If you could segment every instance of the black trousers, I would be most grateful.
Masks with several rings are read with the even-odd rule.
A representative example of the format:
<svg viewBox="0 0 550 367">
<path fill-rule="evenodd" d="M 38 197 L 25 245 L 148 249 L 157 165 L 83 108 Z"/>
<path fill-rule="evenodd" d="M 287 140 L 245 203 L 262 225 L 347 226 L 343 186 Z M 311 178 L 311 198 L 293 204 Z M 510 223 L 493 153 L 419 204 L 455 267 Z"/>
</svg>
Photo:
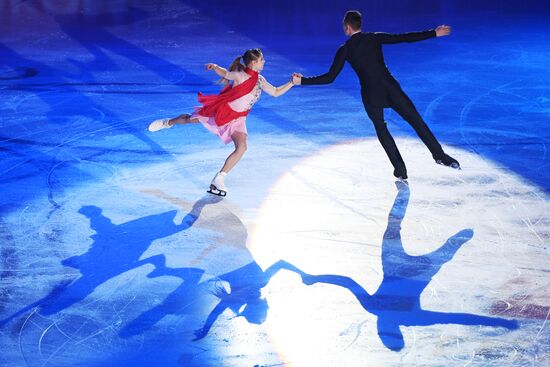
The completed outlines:
<svg viewBox="0 0 550 367">
<path fill-rule="evenodd" d="M 427 147 L 431 153 L 434 159 L 438 159 L 444 154 L 443 149 L 418 112 L 409 97 L 400 89 L 391 92 L 389 96 L 389 107 L 396 111 L 402 118 L 410 124 Z M 407 178 L 407 169 L 393 138 L 388 130 L 384 117 L 384 107 L 369 105 L 366 101 L 365 95 L 362 95 L 363 102 L 366 112 L 373 123 L 379 140 L 390 160 L 394 168 L 393 176 Z"/>
</svg>

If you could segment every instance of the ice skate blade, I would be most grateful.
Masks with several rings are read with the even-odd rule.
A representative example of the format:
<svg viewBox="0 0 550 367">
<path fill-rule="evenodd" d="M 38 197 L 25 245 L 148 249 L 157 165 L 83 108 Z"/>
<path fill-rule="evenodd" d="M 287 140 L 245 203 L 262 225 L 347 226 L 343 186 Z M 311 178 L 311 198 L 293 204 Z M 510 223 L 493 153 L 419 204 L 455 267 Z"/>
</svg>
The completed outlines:
<svg viewBox="0 0 550 367">
<path fill-rule="evenodd" d="M 210 185 L 210 189 L 206 191 L 208 193 L 219 196 L 224 197 L 227 195 L 227 192 L 223 190 L 219 190 L 215 185 Z"/>
</svg>

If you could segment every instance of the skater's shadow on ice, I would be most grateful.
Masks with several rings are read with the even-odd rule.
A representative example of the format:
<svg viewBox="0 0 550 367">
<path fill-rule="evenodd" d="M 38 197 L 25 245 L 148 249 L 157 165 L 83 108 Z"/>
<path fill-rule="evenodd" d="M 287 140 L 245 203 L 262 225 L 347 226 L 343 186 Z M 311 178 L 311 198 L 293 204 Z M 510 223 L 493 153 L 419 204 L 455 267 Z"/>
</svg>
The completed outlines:
<svg viewBox="0 0 550 367">
<path fill-rule="evenodd" d="M 303 275 L 305 284 L 325 283 L 347 288 L 357 299 L 366 311 L 377 316 L 378 335 L 385 346 L 394 351 L 400 351 L 405 345 L 400 326 L 425 326 L 438 324 L 480 325 L 518 329 L 518 323 L 514 320 L 463 313 L 450 313 L 430 311 L 422 309 L 420 299 L 421 294 L 444 264 L 450 261 L 458 250 L 473 237 L 473 230 L 465 229 L 450 237 L 441 247 L 429 254 L 418 256 L 411 256 L 405 252 L 401 239 L 401 225 L 408 205 L 410 194 L 408 185 L 397 181 L 398 193 L 388 217 L 388 224 L 383 237 L 382 254 L 383 280 L 375 293 L 371 295 L 360 285 L 351 278 L 337 275 Z"/>
<path fill-rule="evenodd" d="M 143 313 L 121 330 L 120 336 L 127 337 L 143 333 L 168 315 L 185 315 L 186 325 L 195 324 L 192 320 L 204 316 L 201 327 L 195 330 L 194 340 L 202 339 L 207 335 L 218 318 L 228 309 L 237 317 L 241 316 L 251 323 L 260 324 L 265 321 L 269 307 L 266 299 L 261 296 L 261 291 L 279 270 L 287 270 L 299 274 L 305 284 L 325 283 L 343 287 L 351 291 L 365 310 L 377 316 L 378 335 L 387 348 L 397 351 L 404 347 L 404 341 L 400 326 L 425 326 L 439 324 L 481 325 L 517 329 L 517 321 L 463 313 L 451 313 L 427 311 L 421 308 L 420 295 L 445 263 L 449 262 L 460 248 L 473 237 L 473 231 L 469 229 L 462 230 L 451 237 L 438 249 L 429 254 L 418 256 L 411 256 L 406 253 L 401 242 L 401 224 L 404 218 L 410 195 L 409 186 L 397 182 L 398 193 L 388 218 L 388 225 L 383 237 L 382 250 L 383 279 L 377 291 L 372 295 L 352 279 L 338 275 L 309 275 L 281 259 L 264 271 L 254 260 L 245 265 L 203 281 L 204 270 L 194 267 L 176 268 L 166 267 L 164 263 L 157 263 L 156 268 L 148 277 L 172 276 L 182 279 L 182 284 L 176 289 L 159 305 Z M 234 242 L 233 246 L 246 250 L 246 229 L 238 217 L 229 211 L 223 214 L 222 221 L 233 225 L 220 228 L 222 233 L 232 227 L 233 234 L 228 236 Z M 163 195 L 164 199 L 176 204 L 178 199 Z"/>
<path fill-rule="evenodd" d="M 251 324 L 262 324 L 266 319 L 269 306 L 266 299 L 261 295 L 261 289 L 265 287 L 276 273 L 281 270 L 288 270 L 303 275 L 301 271 L 285 261 L 280 260 L 264 271 L 255 261 L 249 263 L 237 269 L 202 282 L 200 280 L 205 271 L 198 268 L 173 268 L 158 266 L 148 277 L 172 276 L 183 280 L 182 284 L 167 296 L 161 304 L 143 313 L 121 330 L 120 335 L 126 337 L 140 334 L 150 329 L 161 320 L 168 315 L 186 316 L 187 321 L 205 314 L 204 310 L 212 304 L 211 299 L 215 298 L 217 302 L 208 314 L 201 327 L 194 331 L 194 340 L 202 339 L 207 335 L 219 316 L 229 309 L 235 317 L 243 317 Z"/>
<path fill-rule="evenodd" d="M 187 267 L 175 268 L 167 267 L 164 262 L 158 262 L 154 271 L 147 275 L 151 278 L 155 278 L 167 276 L 180 278 L 183 282 L 165 298 L 163 302 L 155 307 L 143 313 L 124 327 L 119 334 L 123 337 L 129 337 L 140 334 L 150 329 L 168 315 L 174 315 L 185 316 L 186 326 L 195 325 L 201 325 L 194 332 L 192 338 L 196 340 L 204 338 L 208 333 L 220 315 L 227 310 L 231 310 L 235 317 L 244 317 L 249 323 L 260 324 L 265 321 L 269 307 L 267 301 L 261 294 L 261 289 L 265 287 L 277 272 L 284 269 L 303 275 L 304 273 L 292 265 L 281 260 L 264 270 L 253 260 L 242 266 L 225 272 L 221 271 L 217 274 L 207 274 L 208 279 L 201 281 L 205 273 L 204 269 L 196 267 Z M 213 220 L 222 239 L 220 243 L 214 243 L 207 247 L 191 264 L 205 263 L 209 262 L 208 254 L 217 250 L 223 245 L 234 249 L 228 249 L 242 259 L 252 259 L 251 255 L 246 247 L 247 237 L 247 230 L 240 218 L 228 209 L 217 211 Z M 180 206 L 186 204 L 179 199 L 168 195 L 160 191 L 150 193 L 171 203 Z M 231 268 L 231 264 L 226 264 L 223 269 Z M 223 262 L 229 262 L 229 258 Z M 192 322 L 197 319 L 197 323 Z"/>
<path fill-rule="evenodd" d="M 82 206 L 78 212 L 90 220 L 90 228 L 96 232 L 90 238 L 94 241 L 86 253 L 62 260 L 62 264 L 79 270 L 81 274 L 78 278 L 69 283 L 59 285 L 43 298 L 27 306 L 0 322 L 1 325 L 37 307 L 40 314 L 45 315 L 51 315 L 61 311 L 86 298 L 100 285 L 121 274 L 147 264 L 151 264 L 155 266 L 164 266 L 165 260 L 164 255 L 160 254 L 140 260 L 145 252 L 155 240 L 167 237 L 190 228 L 195 224 L 205 206 L 220 200 L 207 195 L 195 203 L 179 224 L 174 224 L 174 219 L 178 210 L 173 210 L 136 219 L 120 224 L 115 224 L 107 217 L 103 213 L 102 209 L 96 206 Z"/>
</svg>

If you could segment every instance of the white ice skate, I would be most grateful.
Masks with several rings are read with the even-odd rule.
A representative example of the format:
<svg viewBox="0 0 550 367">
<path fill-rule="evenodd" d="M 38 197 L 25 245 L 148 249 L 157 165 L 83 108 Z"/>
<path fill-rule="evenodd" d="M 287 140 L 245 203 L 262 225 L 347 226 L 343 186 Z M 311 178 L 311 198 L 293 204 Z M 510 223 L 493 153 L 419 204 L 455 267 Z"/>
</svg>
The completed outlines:
<svg viewBox="0 0 550 367">
<path fill-rule="evenodd" d="M 170 119 L 169 118 L 165 118 L 163 119 L 159 119 L 154 121 L 149 125 L 148 130 L 151 132 L 155 132 L 163 129 L 170 128 L 174 125 L 169 125 L 168 123 Z"/>
<path fill-rule="evenodd" d="M 224 181 L 226 174 L 225 172 L 218 172 L 212 181 L 210 185 L 210 189 L 206 192 L 216 195 L 224 197 L 227 195 L 227 188 L 224 183 Z"/>
</svg>

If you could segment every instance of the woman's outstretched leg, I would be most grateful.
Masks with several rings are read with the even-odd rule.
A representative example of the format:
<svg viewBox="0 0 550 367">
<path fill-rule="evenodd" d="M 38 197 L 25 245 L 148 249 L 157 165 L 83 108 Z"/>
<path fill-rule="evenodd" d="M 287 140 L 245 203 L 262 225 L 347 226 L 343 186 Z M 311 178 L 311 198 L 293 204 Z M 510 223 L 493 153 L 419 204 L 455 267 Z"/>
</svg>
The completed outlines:
<svg viewBox="0 0 550 367">
<path fill-rule="evenodd" d="M 172 126 L 176 124 L 198 123 L 200 121 L 196 118 L 192 118 L 191 115 L 187 114 L 183 114 L 176 117 L 174 118 L 169 120 L 168 123 L 169 126 Z"/>
<path fill-rule="evenodd" d="M 171 119 L 167 118 L 155 120 L 149 126 L 149 131 L 154 132 L 162 129 L 169 128 L 176 124 L 180 124 L 197 123 L 200 121 L 196 118 L 192 118 L 190 114 L 183 114 Z"/>
</svg>

